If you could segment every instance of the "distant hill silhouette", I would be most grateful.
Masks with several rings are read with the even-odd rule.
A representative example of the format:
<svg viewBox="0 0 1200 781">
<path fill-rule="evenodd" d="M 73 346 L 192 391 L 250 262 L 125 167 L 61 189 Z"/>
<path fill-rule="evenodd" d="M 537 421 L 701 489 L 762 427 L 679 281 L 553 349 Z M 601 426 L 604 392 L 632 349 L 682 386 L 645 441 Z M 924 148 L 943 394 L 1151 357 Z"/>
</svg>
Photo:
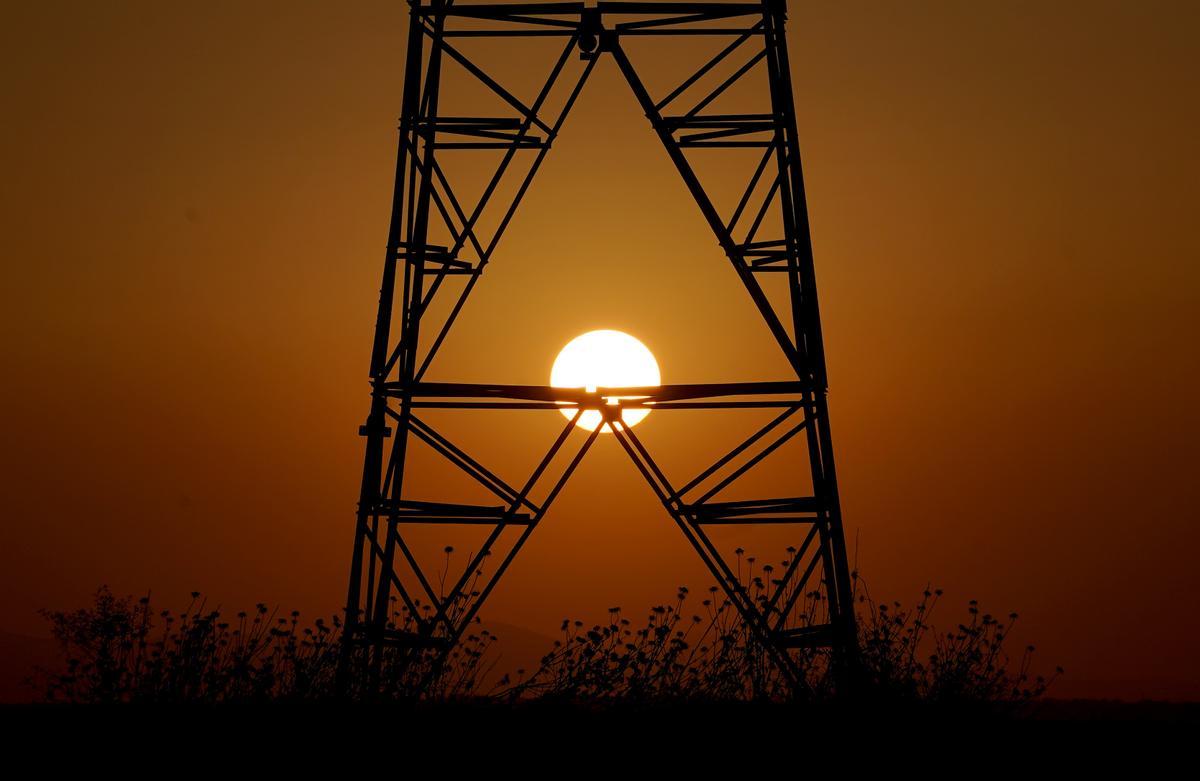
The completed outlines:
<svg viewBox="0 0 1200 781">
<path fill-rule="evenodd" d="M 54 669 L 62 664 L 58 643 L 50 637 L 38 637 L 0 630 L 0 703 L 15 703 L 28 702 L 36 698 L 37 691 L 25 683 L 25 679 L 33 673 L 35 666 Z"/>
<path fill-rule="evenodd" d="M 472 629 L 472 633 L 477 633 L 479 629 L 486 629 L 498 638 L 490 657 L 496 660 L 496 664 L 482 682 L 485 690 L 507 673 L 515 677 L 517 669 L 524 669 L 528 674 L 537 669 L 542 657 L 553 650 L 554 638 L 526 628 L 510 624 L 485 620 L 477 627 Z"/>
</svg>

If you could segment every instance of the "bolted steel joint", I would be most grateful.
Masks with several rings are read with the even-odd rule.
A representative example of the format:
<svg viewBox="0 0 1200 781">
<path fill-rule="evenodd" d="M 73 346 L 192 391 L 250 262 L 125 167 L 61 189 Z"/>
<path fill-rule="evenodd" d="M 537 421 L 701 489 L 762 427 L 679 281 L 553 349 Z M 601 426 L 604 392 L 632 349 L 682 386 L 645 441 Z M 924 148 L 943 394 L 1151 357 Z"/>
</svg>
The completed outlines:
<svg viewBox="0 0 1200 781">
<path fill-rule="evenodd" d="M 586 8 L 582 10 L 579 28 L 579 45 L 584 55 L 592 55 L 596 50 L 601 32 L 603 31 L 600 12 L 598 8 Z"/>
</svg>

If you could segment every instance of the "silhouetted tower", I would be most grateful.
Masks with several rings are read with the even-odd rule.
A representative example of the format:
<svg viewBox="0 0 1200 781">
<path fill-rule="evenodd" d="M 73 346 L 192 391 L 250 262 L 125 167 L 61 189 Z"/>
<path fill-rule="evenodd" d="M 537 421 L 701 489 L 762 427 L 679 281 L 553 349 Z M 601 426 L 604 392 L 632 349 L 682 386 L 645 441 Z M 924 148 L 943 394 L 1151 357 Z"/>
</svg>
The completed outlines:
<svg viewBox="0 0 1200 781">
<path fill-rule="evenodd" d="M 600 432 L 567 424 L 528 479 L 510 484 L 430 424 L 426 410 L 539 409 L 558 417 L 565 401 L 578 410 L 600 409 L 619 443 L 771 657 L 798 687 L 804 685 L 796 655 L 832 650 L 835 663 L 853 658 L 856 648 L 854 615 L 826 401 L 826 373 L 784 26 L 785 1 L 739 2 L 461 3 L 433 0 L 412 3 L 395 190 L 370 369 L 371 408 L 361 432 L 367 446 L 350 570 L 342 678 L 415 653 L 443 658 L 462 635 Z M 699 208 L 790 367 L 786 380 L 621 389 L 619 406 L 605 402 L 613 389 L 567 390 L 543 386 L 430 382 L 424 377 L 596 64 L 611 56 Z M 680 483 L 668 477 L 633 429 L 619 424 L 621 408 L 668 410 L 768 409 L 777 414 L 696 477 Z M 560 42 L 538 94 L 517 96 L 467 55 L 468 44 L 482 40 L 519 47 L 535 38 Z M 710 535 L 714 525 L 749 533 L 768 524 L 795 531 L 789 557 L 764 586 L 751 590 Z M 405 476 L 406 455 L 415 444 L 430 448 L 497 498 L 492 504 L 418 500 Z M 711 42 L 711 57 L 668 92 L 652 96 L 627 51 L 679 37 Z M 436 583 L 409 543 L 414 533 L 463 524 L 484 525 L 489 536 L 451 583 Z M 724 502 L 726 490 L 787 441 L 804 443 L 808 459 L 796 463 L 796 484 L 777 496 Z M 495 168 L 477 201 L 467 203 L 451 185 L 446 159 L 489 151 Z M 467 116 L 440 110 L 450 68 L 495 99 L 497 113 Z M 721 210 L 701 180 L 693 155 L 722 155 L 723 171 L 744 167 L 745 187 Z M 429 323 L 431 302 L 449 296 L 441 322 Z M 499 539 L 516 536 L 503 555 L 491 556 Z M 737 110 L 720 109 L 736 92 Z"/>
</svg>

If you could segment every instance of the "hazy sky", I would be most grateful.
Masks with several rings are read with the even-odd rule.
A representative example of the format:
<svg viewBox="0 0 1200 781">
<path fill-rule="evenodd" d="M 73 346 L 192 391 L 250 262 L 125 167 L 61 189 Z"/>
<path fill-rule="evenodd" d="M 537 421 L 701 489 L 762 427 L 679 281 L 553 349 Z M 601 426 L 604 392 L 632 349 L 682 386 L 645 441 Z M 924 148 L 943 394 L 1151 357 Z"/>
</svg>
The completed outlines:
<svg viewBox="0 0 1200 781">
<path fill-rule="evenodd" d="M 1200 697 L 1197 544 L 1200 416 L 1194 404 L 1200 371 L 1199 60 L 1200 6 L 1189 2 L 928 3 L 792 2 L 789 40 L 829 365 L 832 424 L 850 549 L 875 596 L 910 602 L 928 582 L 947 590 L 942 621 L 954 624 L 971 597 L 996 613 L 1021 612 L 1020 639 L 1036 642 L 1042 664 L 1068 667 L 1056 695 Z M 402 2 L 75 3 L 50 1 L 6 6 L 0 39 L 3 397 L 0 629 L 43 634 L 36 608 L 79 606 L 100 583 L 177 602 L 197 588 L 232 610 L 260 601 L 327 615 L 343 604 L 368 398 L 366 374 L 390 203 L 407 17 Z M 602 62 L 446 348 L 438 379 L 545 383 L 556 350 L 581 331 L 612 326 L 639 336 L 657 355 L 666 383 L 776 376 L 780 367 L 771 342 L 612 63 Z M 483 612 L 546 633 L 565 615 L 598 621 L 613 604 L 634 612 L 671 597 L 677 584 L 708 585 L 690 551 L 613 442 L 600 443 Z M 524 459 L 523 425 L 480 421 L 461 432 L 503 461 Z M 546 65 L 530 47 L 496 62 L 515 77 Z M 667 441 L 687 433 L 658 413 L 638 429 Z M 535 450 L 562 421 L 529 423 Z"/>
</svg>

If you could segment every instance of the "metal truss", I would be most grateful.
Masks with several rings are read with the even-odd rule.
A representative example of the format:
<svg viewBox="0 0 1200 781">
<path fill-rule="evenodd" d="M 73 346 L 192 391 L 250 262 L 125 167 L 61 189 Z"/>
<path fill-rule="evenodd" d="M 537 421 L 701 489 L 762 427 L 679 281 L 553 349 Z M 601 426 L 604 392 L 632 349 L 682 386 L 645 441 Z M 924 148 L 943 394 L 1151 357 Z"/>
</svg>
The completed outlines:
<svg viewBox="0 0 1200 781">
<path fill-rule="evenodd" d="M 574 425 L 584 410 L 600 410 L 614 436 L 771 657 L 797 686 L 804 686 L 797 649 L 830 648 L 836 661 L 852 659 L 856 645 L 853 607 L 826 403 L 826 376 L 784 28 L 786 2 L 457 3 L 412 1 L 395 191 L 370 369 L 372 400 L 365 426 L 366 451 L 348 589 L 343 667 L 378 660 L 388 647 L 443 656 L 456 644 L 602 430 L 587 432 Z M 614 60 L 795 375 L 786 381 L 578 390 L 533 386 L 427 382 L 424 377 L 485 268 L 596 64 L 605 54 Z M 671 481 L 633 430 L 620 422 L 621 409 L 763 409 L 778 413 L 699 474 L 683 482 Z M 518 485 L 509 484 L 429 424 L 425 410 L 513 409 L 559 411 L 576 410 L 529 477 Z M 562 48 L 537 96 L 525 103 L 464 53 L 465 39 L 558 38 Z M 709 536 L 714 525 L 747 530 L 764 523 L 796 528 L 796 546 L 766 594 L 753 595 Z M 622 43 L 670 36 L 700 36 L 713 42 L 712 57 L 664 96 L 652 96 Z M 466 524 L 490 527 L 487 538 L 449 590 L 436 589 L 408 543 L 411 529 Z M 414 500 L 404 478 L 406 454 L 414 441 L 430 448 L 497 498 L 489 505 Z M 806 444 L 811 493 L 741 501 L 719 501 L 719 494 L 787 442 L 798 439 Z M 762 150 L 745 172 L 747 184 L 730 213 L 722 214 L 701 182 L 691 156 L 698 150 Z M 444 69 L 455 68 L 484 86 L 505 112 L 494 116 L 453 116 L 439 111 Z M 469 204 L 452 187 L 442 161 L 491 149 L 496 167 L 477 201 Z M 748 84 L 756 90 L 757 110 L 718 114 L 722 96 Z M 485 575 L 482 566 L 505 530 L 519 531 L 516 541 Z M 777 312 L 763 284 L 768 273 L 785 280 L 787 306 Z M 452 303 L 441 323 L 427 323 L 431 302 L 447 295 Z M 818 591 L 821 615 L 799 609 L 799 601 Z M 393 619 L 393 603 L 401 604 L 411 618 L 402 628 Z M 449 293 L 454 277 L 465 278 L 457 292 Z M 497 215 L 485 231 L 483 215 Z"/>
</svg>

